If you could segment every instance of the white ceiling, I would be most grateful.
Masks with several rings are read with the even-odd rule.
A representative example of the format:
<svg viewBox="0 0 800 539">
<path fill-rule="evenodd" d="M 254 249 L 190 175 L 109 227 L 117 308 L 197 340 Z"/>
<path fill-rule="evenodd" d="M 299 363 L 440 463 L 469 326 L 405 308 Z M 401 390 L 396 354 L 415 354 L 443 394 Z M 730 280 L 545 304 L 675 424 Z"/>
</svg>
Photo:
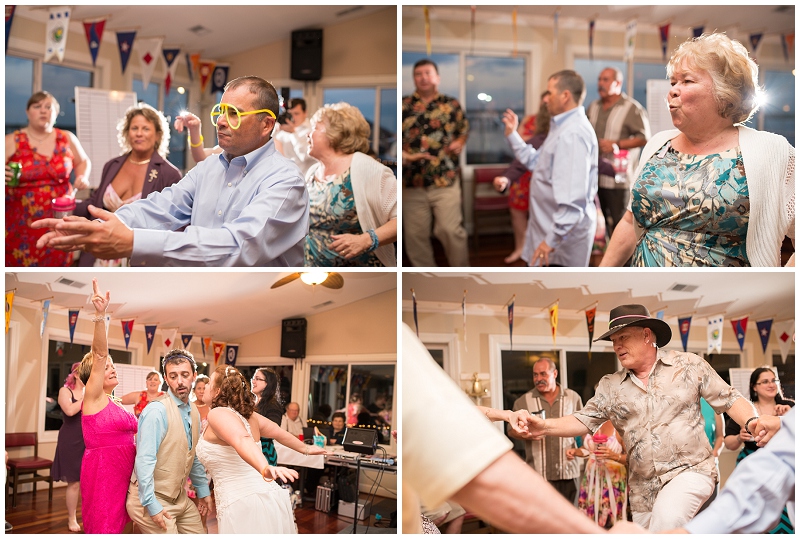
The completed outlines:
<svg viewBox="0 0 800 539">
<path fill-rule="evenodd" d="M 102 291 L 111 290 L 111 304 L 108 310 L 113 319 L 136 319 L 135 327 L 141 328 L 145 323 L 157 323 L 160 328 L 180 328 L 181 331 L 212 336 L 219 339 L 231 341 L 280 324 L 282 319 L 309 316 L 340 307 L 383 292 L 396 289 L 396 272 L 343 272 L 344 286 L 335 291 L 321 286 L 311 287 L 297 280 L 274 290 L 269 287 L 277 280 L 289 274 L 247 271 L 207 272 L 166 272 L 122 271 L 116 272 L 28 271 L 6 274 L 6 290 L 16 289 L 14 305 L 39 305 L 38 301 L 52 297 L 51 312 L 81 307 L 93 315 L 95 311 L 87 302 L 92 290 L 91 279 L 96 276 Z M 74 288 L 54 282 L 61 276 L 84 284 L 81 288 Z M 207 325 L 199 321 L 205 318 L 216 320 L 215 324 Z"/>
<path fill-rule="evenodd" d="M 552 24 L 554 12 L 559 9 L 559 25 L 566 28 L 575 23 L 585 28 L 587 19 L 595 18 L 599 29 L 606 23 L 626 23 L 635 19 L 638 25 L 662 25 L 670 22 L 673 29 L 684 29 L 697 26 L 706 26 L 707 31 L 716 30 L 734 32 L 740 36 L 762 31 L 771 34 L 794 31 L 795 25 L 795 5 L 739 5 L 733 6 L 719 5 L 679 5 L 674 3 L 661 5 L 535 5 L 505 6 L 487 5 L 477 6 L 476 21 L 482 23 L 510 21 L 512 10 L 517 7 L 519 25 L 534 22 Z M 470 20 L 470 10 L 468 5 L 458 6 L 430 6 L 430 19 Z M 422 6 L 403 6 L 403 16 L 422 16 Z"/>
<path fill-rule="evenodd" d="M 795 273 L 787 271 L 769 272 L 747 271 L 651 271 L 609 271 L 573 272 L 544 270 L 523 272 L 404 273 L 402 284 L 403 311 L 411 310 L 411 288 L 414 288 L 419 310 L 461 313 L 461 301 L 466 288 L 468 312 L 495 315 L 505 312 L 504 306 L 515 293 L 515 315 L 547 316 L 546 308 L 555 301 L 559 300 L 559 314 L 576 315 L 598 301 L 597 318 L 607 320 L 610 309 L 623 304 L 636 303 L 645 305 L 654 314 L 656 310 L 665 309 L 665 318 L 673 322 L 676 316 L 691 315 L 697 319 L 722 314 L 728 319 L 749 315 L 751 320 L 771 318 L 778 320 L 794 319 Z M 693 285 L 698 287 L 692 292 L 669 291 L 676 284 Z"/>
<path fill-rule="evenodd" d="M 180 46 L 184 52 L 202 52 L 203 58 L 218 59 L 249 50 L 274 42 L 289 39 L 293 30 L 321 28 L 363 16 L 385 8 L 385 6 L 288 5 L 223 5 L 77 5 L 73 7 L 71 18 L 72 39 L 85 40 L 83 27 L 80 21 L 107 18 L 105 29 L 105 38 L 111 46 L 117 46 L 114 31 L 137 31 L 137 37 L 165 37 L 164 46 Z M 46 22 L 48 6 L 25 6 L 19 5 L 14 16 Z M 198 25 L 211 31 L 201 37 L 188 30 Z"/>
</svg>

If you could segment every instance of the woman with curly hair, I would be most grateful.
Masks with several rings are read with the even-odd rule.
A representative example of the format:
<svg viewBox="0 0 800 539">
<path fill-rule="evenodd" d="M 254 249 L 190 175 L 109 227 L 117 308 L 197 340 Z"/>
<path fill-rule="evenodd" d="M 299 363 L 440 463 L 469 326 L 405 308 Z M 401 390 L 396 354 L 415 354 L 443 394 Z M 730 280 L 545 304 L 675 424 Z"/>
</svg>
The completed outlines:
<svg viewBox="0 0 800 539">
<path fill-rule="evenodd" d="M 289 492 L 273 482 L 276 478 L 289 482 L 298 478 L 296 471 L 283 467 L 270 466 L 254 433 L 277 440 L 283 444 L 307 455 L 325 453 L 324 449 L 305 445 L 273 422 L 256 413 L 254 397 L 244 376 L 236 369 L 228 365 L 220 365 L 212 373 L 203 398 L 211 407 L 208 417 L 208 424 L 198 444 L 197 455 L 214 482 L 218 528 L 219 534 L 264 532 L 269 533 L 296 533 Z"/>
</svg>

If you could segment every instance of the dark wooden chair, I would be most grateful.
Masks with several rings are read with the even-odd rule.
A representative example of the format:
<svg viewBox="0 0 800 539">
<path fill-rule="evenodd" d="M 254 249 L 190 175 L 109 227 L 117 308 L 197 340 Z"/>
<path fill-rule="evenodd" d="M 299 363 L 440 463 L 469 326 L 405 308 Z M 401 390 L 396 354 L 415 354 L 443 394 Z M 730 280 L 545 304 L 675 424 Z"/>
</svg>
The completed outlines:
<svg viewBox="0 0 800 539">
<path fill-rule="evenodd" d="M 36 482 L 45 481 L 49 483 L 49 501 L 52 501 L 53 489 L 53 479 L 50 471 L 54 461 L 38 457 L 38 433 L 34 432 L 24 433 L 5 433 L 5 445 L 6 449 L 18 447 L 33 447 L 34 456 L 9 458 L 6 464 L 8 469 L 6 488 L 6 494 L 8 494 L 8 488 L 12 488 L 12 508 L 16 506 L 18 486 L 27 483 L 33 483 L 33 493 L 36 494 Z M 38 470 L 48 470 L 48 475 L 39 475 Z M 31 477 L 20 477 L 29 475 Z"/>
<path fill-rule="evenodd" d="M 492 218 L 500 215 L 509 216 L 508 196 L 496 192 L 492 184 L 495 177 L 501 176 L 507 167 L 497 167 L 473 168 L 473 240 L 475 251 L 479 249 L 479 236 L 481 232 L 481 221 L 485 218 Z"/>
</svg>

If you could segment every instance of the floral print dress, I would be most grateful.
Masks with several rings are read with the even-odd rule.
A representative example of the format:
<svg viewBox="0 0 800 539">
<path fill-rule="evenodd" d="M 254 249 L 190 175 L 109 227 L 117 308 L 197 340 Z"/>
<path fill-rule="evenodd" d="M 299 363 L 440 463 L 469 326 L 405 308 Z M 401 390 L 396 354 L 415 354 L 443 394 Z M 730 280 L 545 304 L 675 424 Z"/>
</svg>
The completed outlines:
<svg viewBox="0 0 800 539">
<path fill-rule="evenodd" d="M 631 207 L 634 217 L 645 230 L 636 247 L 631 266 L 665 267 L 670 266 L 720 266 L 735 267 L 750 266 L 745 249 L 750 207 L 749 194 L 741 153 L 738 147 L 711 155 L 691 155 L 677 152 L 668 141 L 645 165 L 633 187 Z"/>
<path fill-rule="evenodd" d="M 586 435 L 583 447 L 590 452 L 584 474 L 581 479 L 578 501 L 578 508 L 591 518 L 601 527 L 609 527 L 618 521 L 625 521 L 627 517 L 628 498 L 627 485 L 627 470 L 624 464 L 609 460 L 598 462 L 594 454 L 596 447 L 591 435 Z M 605 445 L 610 450 L 619 453 L 623 452 L 622 446 L 614 436 L 609 438 Z"/>
<path fill-rule="evenodd" d="M 333 235 L 348 234 L 362 234 L 354 199 L 350 176 L 350 168 L 329 182 L 319 181 L 314 177 L 307 185 L 309 196 L 309 232 L 307 236 L 304 250 L 305 266 L 336 266 L 383 267 L 375 252 L 366 252 L 354 258 L 346 259 L 330 248 Z"/>
<path fill-rule="evenodd" d="M 35 230 L 29 227 L 32 222 L 40 219 L 52 217 L 52 199 L 70 194 L 71 188 L 69 179 L 73 166 L 73 157 L 68 136 L 60 130 L 55 129 L 55 149 L 51 156 L 39 154 L 32 148 L 28 137 L 25 132 L 17 131 L 14 136 L 16 150 L 13 155 L 7 157 L 6 165 L 10 160 L 23 165 L 18 187 L 6 187 L 5 206 L 6 218 L 5 241 L 5 263 L 6 267 L 33 266 L 69 266 L 72 260 L 72 253 L 51 249 L 38 249 L 35 242 L 48 231 L 45 229 Z"/>
</svg>

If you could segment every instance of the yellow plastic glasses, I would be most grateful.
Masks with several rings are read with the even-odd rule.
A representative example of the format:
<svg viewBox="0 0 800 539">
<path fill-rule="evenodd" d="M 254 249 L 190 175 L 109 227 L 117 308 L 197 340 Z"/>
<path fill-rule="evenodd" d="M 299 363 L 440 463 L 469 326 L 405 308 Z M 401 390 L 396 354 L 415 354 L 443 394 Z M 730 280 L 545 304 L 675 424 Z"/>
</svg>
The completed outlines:
<svg viewBox="0 0 800 539">
<path fill-rule="evenodd" d="M 231 129 L 237 130 L 241 124 L 241 116 L 262 113 L 268 113 L 274 120 L 276 117 L 275 113 L 269 109 L 263 109 L 251 111 L 241 112 L 232 104 L 224 103 L 220 103 L 215 105 L 210 113 L 212 125 L 216 127 L 220 116 L 224 114 L 227 122 Z M 231 110 L 234 113 L 232 122 Z"/>
</svg>

